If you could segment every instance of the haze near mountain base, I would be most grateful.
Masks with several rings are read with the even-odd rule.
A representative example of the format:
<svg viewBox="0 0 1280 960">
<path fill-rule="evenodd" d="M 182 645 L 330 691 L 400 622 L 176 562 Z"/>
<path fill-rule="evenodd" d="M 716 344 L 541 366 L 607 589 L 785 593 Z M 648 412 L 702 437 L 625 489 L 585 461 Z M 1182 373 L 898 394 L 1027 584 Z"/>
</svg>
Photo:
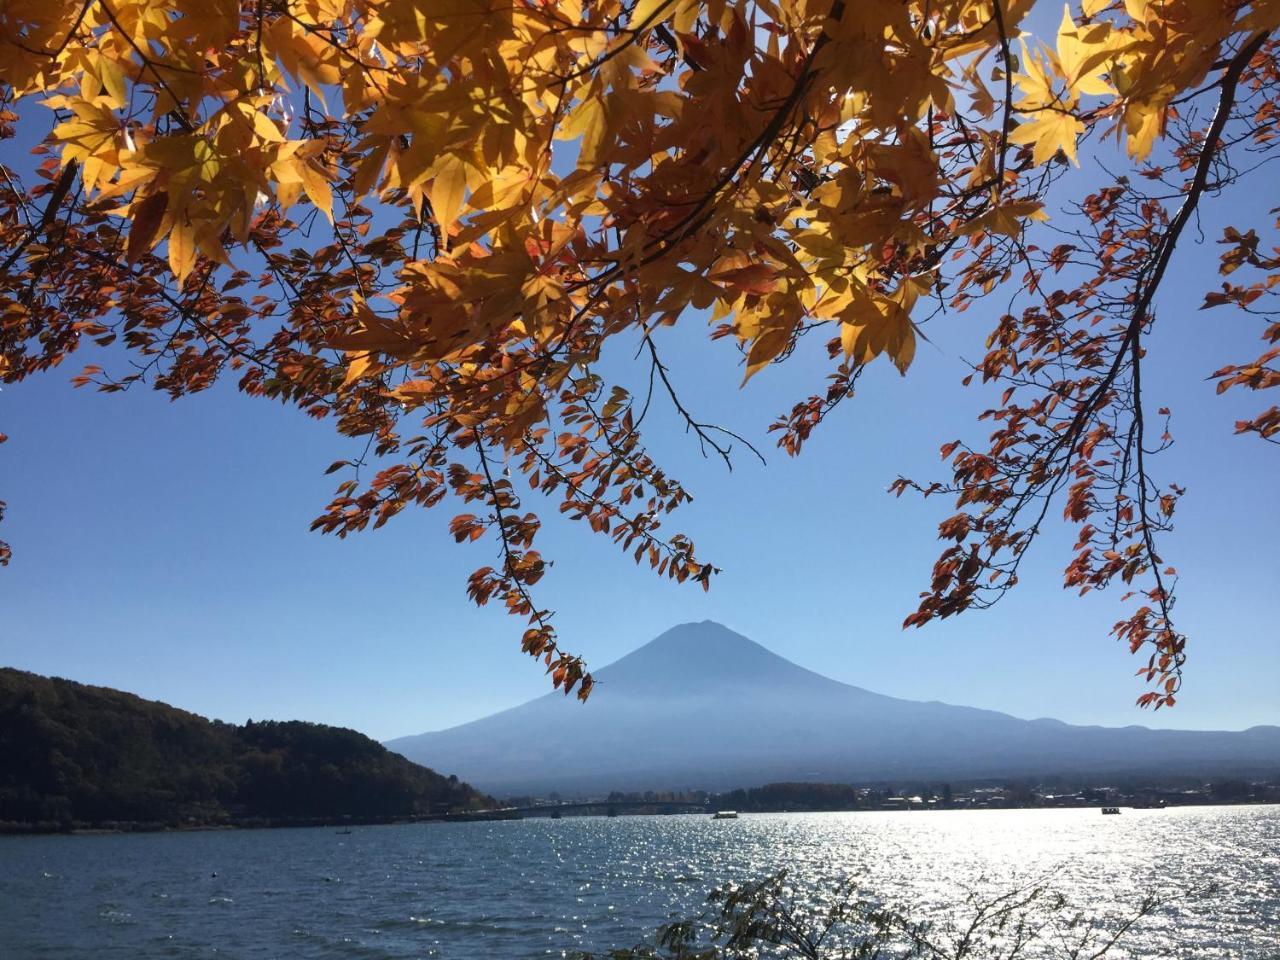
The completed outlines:
<svg viewBox="0 0 1280 960">
<path fill-rule="evenodd" d="M 679 625 L 596 673 L 598 686 L 585 706 L 554 692 L 500 713 L 450 729 L 391 740 L 386 746 L 420 763 L 453 771 L 479 788 L 494 793 L 560 792 L 590 794 L 619 790 L 686 788 L 720 790 L 784 780 L 859 782 L 905 779 L 970 779 L 1092 773 L 1237 775 L 1274 772 L 1280 765 L 1280 726 L 1255 727 L 1242 732 L 1186 731 L 1073 726 L 1047 719 L 1027 721 L 994 711 L 885 696 L 808 671 L 714 621 Z"/>
</svg>

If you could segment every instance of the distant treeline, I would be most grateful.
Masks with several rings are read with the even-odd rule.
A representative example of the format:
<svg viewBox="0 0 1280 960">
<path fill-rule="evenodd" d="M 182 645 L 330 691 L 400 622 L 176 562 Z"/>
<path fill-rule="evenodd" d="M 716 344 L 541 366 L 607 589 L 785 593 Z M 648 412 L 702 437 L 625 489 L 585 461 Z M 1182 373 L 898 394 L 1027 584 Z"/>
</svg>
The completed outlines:
<svg viewBox="0 0 1280 960">
<path fill-rule="evenodd" d="M 356 731 L 303 722 L 249 722 L 242 726 L 222 723 L 122 692 L 0 667 L 0 829 L 124 826 L 172 827 L 251 822 L 292 823 L 346 819 L 371 821 L 405 818 L 489 805 L 493 802 L 466 784 L 414 764 Z"/>
<path fill-rule="evenodd" d="M 750 789 L 740 789 L 716 795 L 713 804 L 716 808 L 749 811 L 787 812 L 792 811 L 836 811 L 878 807 L 881 794 L 872 794 L 848 784 L 816 783 L 773 783 Z"/>
<path fill-rule="evenodd" d="M 781 782 L 719 793 L 695 790 L 630 792 L 614 791 L 608 795 L 606 802 L 619 803 L 637 802 L 654 803 L 703 804 L 709 809 L 730 809 L 752 812 L 797 812 L 842 811 L 879 808 L 886 797 L 898 795 L 898 790 L 887 787 L 870 788 L 851 784 L 807 782 Z M 514 805 L 531 805 L 540 801 L 533 798 L 522 797 L 509 800 Z M 949 787 L 939 788 L 939 795 L 950 798 Z M 561 798 L 553 794 L 549 799 L 554 803 Z"/>
<path fill-rule="evenodd" d="M 632 802 L 686 804 L 701 804 L 710 809 L 731 809 L 754 812 L 835 811 L 878 808 L 881 798 L 893 791 L 870 791 L 866 788 L 848 784 L 802 782 L 769 784 L 719 793 L 696 790 L 673 791 L 611 792 L 604 802 L 621 804 Z M 526 806 L 547 801 L 528 797 L 520 797 L 509 800 L 513 805 Z M 561 798 L 557 793 L 546 799 L 557 803 Z"/>
<path fill-rule="evenodd" d="M 718 793 L 700 791 L 612 792 L 606 801 L 624 803 L 628 801 L 702 803 L 709 809 L 731 809 L 748 812 L 806 812 L 872 810 L 900 807 L 903 800 L 938 808 L 985 806 L 1027 807 L 1087 805 L 1103 805 L 1118 802 L 1171 805 L 1205 803 L 1280 802 L 1280 775 L 1268 782 L 1247 782 L 1233 778 L 1207 782 L 1192 778 L 1155 776 L 1144 778 L 1127 777 L 1109 784 L 1092 777 L 1079 779 L 1053 775 L 1041 781 L 972 781 L 953 785 L 949 783 L 855 784 L 804 782 L 782 782 Z M 526 798 L 525 806 L 536 802 Z"/>
</svg>

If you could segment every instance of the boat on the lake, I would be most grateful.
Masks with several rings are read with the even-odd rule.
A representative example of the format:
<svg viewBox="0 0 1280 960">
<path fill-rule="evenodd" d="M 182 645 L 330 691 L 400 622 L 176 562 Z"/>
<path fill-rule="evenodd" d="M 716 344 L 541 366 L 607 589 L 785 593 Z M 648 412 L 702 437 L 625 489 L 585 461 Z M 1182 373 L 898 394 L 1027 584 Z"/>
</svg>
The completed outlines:
<svg viewBox="0 0 1280 960">
<path fill-rule="evenodd" d="M 717 820 L 724 819 L 735 819 L 739 817 L 737 811 L 731 810 L 720 810 L 712 813 L 712 818 Z"/>
<path fill-rule="evenodd" d="M 1121 811 L 1120 811 L 1119 807 L 1110 806 L 1108 807 L 1102 807 L 1101 812 L 1105 815 L 1119 815 Z"/>
</svg>

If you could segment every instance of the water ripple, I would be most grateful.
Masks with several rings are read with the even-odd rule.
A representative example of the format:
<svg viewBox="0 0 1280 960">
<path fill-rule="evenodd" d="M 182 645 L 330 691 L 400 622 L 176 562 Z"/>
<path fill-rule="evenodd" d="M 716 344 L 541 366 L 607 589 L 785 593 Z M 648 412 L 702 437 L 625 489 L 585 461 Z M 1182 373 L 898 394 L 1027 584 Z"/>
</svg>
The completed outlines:
<svg viewBox="0 0 1280 960">
<path fill-rule="evenodd" d="M 360 828 L 337 842 L 327 829 L 110 836 L 0 837 L 0 943 L 4 960 L 157 960 L 170 957 L 229 957 L 240 960 L 434 957 L 444 960 L 518 960 L 635 943 L 664 921 L 697 912 L 709 886 L 754 879 L 785 865 L 798 897 L 814 908 L 826 904 L 841 885 L 856 881 L 877 900 L 906 905 L 915 918 L 943 921 L 967 893 L 992 896 L 1019 882 L 1043 878 L 1096 919 L 1119 916 L 1155 889 L 1190 893 L 1151 918 L 1131 942 L 1127 958 L 1278 960 L 1280 935 L 1280 809 L 1234 807 L 1125 812 L 1121 818 L 1101 818 L 1094 810 L 762 815 L 715 823 L 698 816 L 600 818 Z"/>
</svg>

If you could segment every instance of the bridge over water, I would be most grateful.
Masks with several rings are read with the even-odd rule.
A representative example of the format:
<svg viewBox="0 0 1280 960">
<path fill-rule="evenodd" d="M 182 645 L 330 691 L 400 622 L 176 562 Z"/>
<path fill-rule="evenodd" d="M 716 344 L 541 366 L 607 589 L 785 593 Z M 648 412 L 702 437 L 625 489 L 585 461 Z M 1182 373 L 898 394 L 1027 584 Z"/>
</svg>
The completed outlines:
<svg viewBox="0 0 1280 960">
<path fill-rule="evenodd" d="M 539 816 L 555 818 L 566 815 L 599 815 L 614 816 L 632 813 L 696 813 L 711 812 L 705 803 L 672 801 L 617 801 L 601 800 L 569 803 L 552 804 L 515 808 L 524 817 Z"/>
<path fill-rule="evenodd" d="M 704 803 L 686 801 L 602 800 L 541 804 L 467 813 L 449 814 L 446 819 L 459 821 L 521 819 L 537 817 L 557 819 L 566 816 L 614 816 L 643 813 L 648 814 L 709 813 L 713 811 Z"/>
</svg>

